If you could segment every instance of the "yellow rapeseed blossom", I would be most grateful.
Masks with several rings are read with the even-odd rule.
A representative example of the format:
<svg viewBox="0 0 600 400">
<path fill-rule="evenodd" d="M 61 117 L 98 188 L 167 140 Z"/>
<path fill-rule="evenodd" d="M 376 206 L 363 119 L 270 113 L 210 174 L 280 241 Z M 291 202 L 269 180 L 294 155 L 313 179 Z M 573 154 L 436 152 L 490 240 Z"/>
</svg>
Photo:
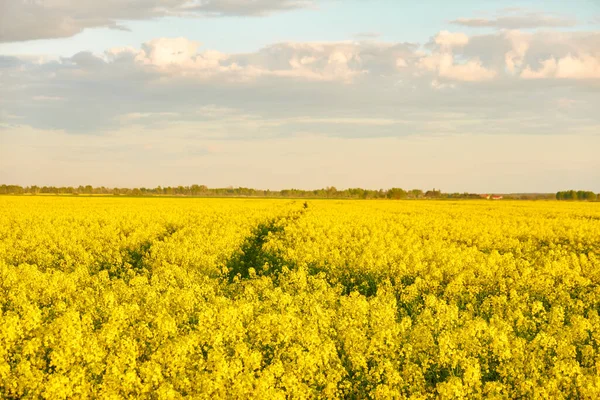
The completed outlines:
<svg viewBox="0 0 600 400">
<path fill-rule="evenodd" d="M 506 398 L 600 398 L 600 207 L 599 203 L 451 201 L 309 201 L 306 208 L 300 200 L 23 197 L 4 196 L 0 198 L 0 398 L 78 398 L 264 398 L 268 399 L 307 398 L 449 399 Z"/>
</svg>

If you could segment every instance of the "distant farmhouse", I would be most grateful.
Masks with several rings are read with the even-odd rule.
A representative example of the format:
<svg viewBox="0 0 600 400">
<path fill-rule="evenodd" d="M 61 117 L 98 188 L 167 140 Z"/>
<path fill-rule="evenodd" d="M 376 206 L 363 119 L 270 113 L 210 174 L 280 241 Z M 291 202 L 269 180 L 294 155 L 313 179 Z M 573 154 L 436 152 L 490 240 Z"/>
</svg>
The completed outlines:
<svg viewBox="0 0 600 400">
<path fill-rule="evenodd" d="M 501 195 L 496 195 L 484 194 L 480 194 L 481 198 L 494 200 L 498 200 L 503 199 L 503 196 Z"/>
</svg>

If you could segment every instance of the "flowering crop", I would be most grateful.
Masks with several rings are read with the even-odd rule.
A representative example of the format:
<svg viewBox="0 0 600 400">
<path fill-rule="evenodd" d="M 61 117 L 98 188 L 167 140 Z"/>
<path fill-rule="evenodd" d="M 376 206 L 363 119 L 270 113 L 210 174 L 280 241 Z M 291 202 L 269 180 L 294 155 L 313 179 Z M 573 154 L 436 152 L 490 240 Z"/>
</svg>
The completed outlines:
<svg viewBox="0 0 600 400">
<path fill-rule="evenodd" d="M 7 197 L 0 197 L 0 398 L 119 398 L 140 397 L 173 398 L 418 398 L 600 398 L 600 207 L 593 203 L 445 201 L 310 201 L 305 208 L 299 200 Z"/>
</svg>

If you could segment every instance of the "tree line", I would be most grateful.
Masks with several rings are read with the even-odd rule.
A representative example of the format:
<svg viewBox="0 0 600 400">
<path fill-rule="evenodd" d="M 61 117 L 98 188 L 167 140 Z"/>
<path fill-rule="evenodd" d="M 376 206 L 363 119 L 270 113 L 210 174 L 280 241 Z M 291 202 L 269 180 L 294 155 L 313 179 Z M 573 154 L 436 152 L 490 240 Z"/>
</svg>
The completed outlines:
<svg viewBox="0 0 600 400">
<path fill-rule="evenodd" d="M 445 193 L 438 189 L 426 190 L 417 189 L 407 190 L 395 187 L 388 189 L 373 190 L 360 188 L 351 188 L 339 190 L 332 186 L 314 190 L 289 189 L 279 190 L 263 190 L 243 187 L 209 188 L 205 185 L 177 186 L 158 186 L 154 188 L 121 188 L 95 187 L 91 185 L 69 186 L 22 186 L 1 184 L 0 189 L 0 194 L 24 194 L 31 195 L 44 194 L 67 195 L 109 195 L 132 196 L 185 196 L 208 197 L 257 197 L 280 198 L 328 198 L 351 199 L 481 199 L 483 195 L 465 192 Z M 600 194 L 597 195 L 589 191 L 578 191 L 570 190 L 556 193 L 556 195 L 548 193 L 516 194 L 504 194 L 503 199 L 524 200 L 548 200 L 556 198 L 558 200 L 600 200 Z"/>
<path fill-rule="evenodd" d="M 177 186 L 158 186 L 154 188 L 120 188 L 94 187 L 90 185 L 81 185 L 76 187 L 66 186 L 59 187 L 53 186 L 30 186 L 8 185 L 2 184 L 0 188 L 0 194 L 27 194 L 31 195 L 42 194 L 71 195 L 112 195 L 135 196 L 187 196 L 210 197 L 270 197 L 293 198 L 329 198 L 352 199 L 431 199 L 436 198 L 459 199 L 479 199 L 481 195 L 472 193 L 445 193 L 435 189 L 424 191 L 420 189 L 405 190 L 401 188 L 396 188 L 373 190 L 358 188 L 350 188 L 338 191 L 334 186 L 313 190 L 288 189 L 280 190 L 263 190 L 243 187 L 209 188 L 205 185 Z"/>
<path fill-rule="evenodd" d="M 590 191 L 586 191 L 578 190 L 580 191 L 571 190 L 566 191 L 560 191 L 556 193 L 556 200 L 567 200 L 590 201 L 600 201 L 600 193 L 596 194 Z"/>
</svg>

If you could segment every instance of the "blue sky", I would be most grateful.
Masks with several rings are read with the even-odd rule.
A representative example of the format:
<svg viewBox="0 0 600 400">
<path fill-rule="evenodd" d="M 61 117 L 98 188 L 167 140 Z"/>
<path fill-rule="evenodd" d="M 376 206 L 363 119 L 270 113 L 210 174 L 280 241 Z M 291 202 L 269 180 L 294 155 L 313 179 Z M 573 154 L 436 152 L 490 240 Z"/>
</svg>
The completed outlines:
<svg viewBox="0 0 600 400">
<path fill-rule="evenodd" d="M 593 1 L 432 1 L 416 3 L 380 0 L 320 1 L 266 0 L 250 3 L 239 0 L 212 0 L 203 3 L 171 0 L 158 9 L 155 0 L 133 2 L 112 0 L 29 2 L 18 0 L 0 3 L 0 81 L 6 95 L 0 100 L 0 181 L 7 183 L 130 186 L 176 185 L 198 183 L 214 186 L 250 186 L 274 189 L 292 187 L 440 187 L 447 191 L 501 192 L 554 191 L 570 188 L 600 191 L 600 164 L 594 148 L 600 148 L 600 121 L 597 111 L 600 88 L 600 3 Z M 556 158 L 569 159 L 569 163 L 556 163 Z"/>
<path fill-rule="evenodd" d="M 201 42 L 205 47 L 231 53 L 251 52 L 273 43 L 292 41 L 337 41 L 361 39 L 360 34 L 377 34 L 379 40 L 424 43 L 437 31 L 456 29 L 450 21 L 463 17 L 489 17 L 504 9 L 515 8 L 537 12 L 551 13 L 576 19 L 579 24 L 566 30 L 586 30 L 598 23 L 593 17 L 600 15 L 600 3 L 593 0 L 580 0 L 574 8 L 573 3 L 557 0 L 508 2 L 497 0 L 484 2 L 473 0 L 453 0 L 450 7 L 448 1 L 434 0 L 415 3 L 392 0 L 376 0 L 368 2 L 361 0 L 332 0 L 313 8 L 277 13 L 261 18 L 249 18 L 244 16 L 179 18 L 173 17 L 156 18 L 151 20 L 126 20 L 121 23 L 130 31 L 106 28 L 90 28 L 69 38 L 7 43 L 0 43 L 0 54 L 44 54 L 68 57 L 80 51 L 102 52 L 106 49 L 119 46 L 135 46 L 157 37 L 177 37 L 182 36 Z M 486 28 L 465 28 L 466 33 L 479 33 L 490 30 Z"/>
</svg>

